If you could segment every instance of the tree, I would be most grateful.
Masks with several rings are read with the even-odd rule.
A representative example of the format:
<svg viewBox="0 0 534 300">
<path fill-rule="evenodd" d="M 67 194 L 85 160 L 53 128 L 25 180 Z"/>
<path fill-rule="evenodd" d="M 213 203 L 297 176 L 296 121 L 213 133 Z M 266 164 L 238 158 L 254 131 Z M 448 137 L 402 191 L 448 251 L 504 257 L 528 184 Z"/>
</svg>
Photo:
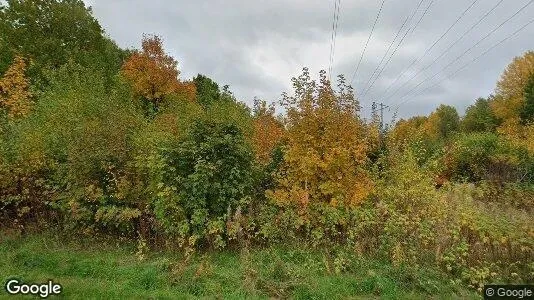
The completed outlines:
<svg viewBox="0 0 534 300">
<path fill-rule="evenodd" d="M 198 103 L 206 107 L 219 100 L 221 96 L 221 92 L 219 88 L 218 84 L 208 77 L 201 74 L 199 74 L 192 80 L 195 84 L 197 93 L 197 99 Z"/>
<path fill-rule="evenodd" d="M 464 116 L 461 121 L 461 127 L 464 132 L 493 132 L 498 124 L 497 119 L 490 107 L 490 100 L 482 98 L 478 98 L 475 103 L 467 108 Z"/>
<path fill-rule="evenodd" d="M 252 145 L 256 155 L 256 159 L 260 164 L 265 165 L 271 162 L 273 151 L 281 142 L 284 132 L 284 128 L 281 122 L 274 117 L 274 113 L 275 111 L 274 106 L 267 106 L 266 102 L 255 98 L 254 101 L 253 115 L 254 121 L 254 131 L 252 139 Z"/>
<path fill-rule="evenodd" d="M 0 33 L 0 72 L 5 71 L 15 55 L 22 55 L 33 60 L 32 68 L 28 71 L 33 83 L 43 80 L 43 70 L 47 68 L 56 68 L 72 60 L 87 67 L 95 63 L 106 71 L 108 78 L 117 72 L 122 62 L 123 52 L 111 41 L 104 36 L 102 28 L 92 14 L 91 9 L 86 7 L 83 1 L 79 0 L 6 0 L 7 5 L 0 6 Z"/>
<path fill-rule="evenodd" d="M 424 125 L 428 118 L 425 116 L 416 116 L 410 118 L 407 120 L 402 119 L 397 122 L 395 126 L 391 132 L 390 137 L 393 142 L 398 145 L 401 145 L 407 142 L 410 142 L 416 139 L 421 137 L 421 129 L 423 125 Z"/>
<path fill-rule="evenodd" d="M 121 71 L 123 75 L 132 85 L 133 90 L 135 94 L 152 104 L 156 112 L 166 96 L 176 93 L 185 92 L 187 98 L 195 97 L 196 92 L 193 83 L 182 83 L 177 79 L 180 73 L 177 67 L 178 63 L 175 59 L 164 52 L 161 38 L 157 36 L 147 36 L 145 35 L 142 40 L 142 51 L 136 51 L 125 61 Z"/>
<path fill-rule="evenodd" d="M 528 51 L 523 56 L 514 58 L 514 60 L 508 65 L 497 84 L 495 100 L 491 103 L 495 115 L 505 123 L 517 121 L 513 120 L 518 118 L 525 101 L 524 94 L 530 78 L 534 72 L 534 51 Z"/>
<path fill-rule="evenodd" d="M 528 51 L 522 57 L 517 57 L 509 64 L 501 77 L 501 79 L 497 84 L 497 95 L 494 101 L 491 102 L 492 109 L 501 122 L 497 130 L 501 134 L 517 146 L 523 146 L 530 150 L 534 149 L 534 143 L 531 142 L 534 135 L 534 125 L 524 126 L 529 119 L 528 115 L 530 105 L 528 101 L 529 94 L 527 90 L 529 89 L 530 79 L 534 73 L 534 51 Z"/>
<path fill-rule="evenodd" d="M 8 118 L 15 118 L 27 115 L 30 109 L 31 103 L 31 94 L 29 90 L 29 81 L 25 74 L 27 67 L 26 61 L 21 56 L 16 56 L 13 62 L 6 72 L 0 80 L 0 109 L 3 109 L 7 114 Z"/>
<path fill-rule="evenodd" d="M 321 70 L 319 83 L 311 80 L 307 67 L 300 76 L 292 79 L 295 92 L 293 96 L 283 95 L 282 104 L 287 109 L 287 143 L 284 149 L 284 159 L 277 182 L 278 186 L 274 191 L 268 191 L 268 196 L 281 206 L 290 206 L 295 205 L 303 209 L 314 204 L 324 204 L 335 207 L 352 207 L 360 204 L 370 191 L 371 182 L 363 166 L 367 160 L 368 143 L 365 136 L 364 127 L 357 115 L 359 108 L 358 102 L 354 97 L 353 91 L 342 76 L 338 79 L 338 92 L 334 91 L 326 77 L 326 72 Z"/>
<path fill-rule="evenodd" d="M 427 121 L 424 126 L 424 132 L 430 137 L 434 139 L 445 139 L 449 137 L 454 132 L 458 131 L 460 124 L 460 120 L 459 115 L 457 111 L 454 107 L 442 104 L 430 115 Z"/>
<path fill-rule="evenodd" d="M 111 93 L 105 88 L 105 78 L 101 71 L 83 67 L 75 63 L 68 63 L 53 71 L 46 73 L 48 84 L 28 116 L 23 121 L 15 123 L 10 129 L 10 137 L 9 154 L 12 158 L 14 169 L 20 169 L 13 177 L 20 179 L 19 185 L 23 189 L 28 189 L 32 202 L 43 206 L 49 204 L 42 199 L 56 199 L 52 206 L 63 214 L 66 222 L 71 216 L 75 224 L 93 227 L 97 224 L 114 228 L 121 224 L 131 228 L 136 217 L 136 206 L 145 199 L 141 197 L 132 197 L 125 201 L 126 196 L 134 191 L 126 187 L 137 184 L 132 178 L 137 177 L 129 166 L 133 156 L 134 149 L 132 141 L 133 133 L 146 126 L 145 118 L 132 101 L 128 85 L 120 81 L 115 81 Z"/>
<path fill-rule="evenodd" d="M 525 88 L 524 95 L 524 104 L 521 110 L 520 115 L 521 120 L 523 124 L 528 124 L 534 122 L 534 72 L 533 72 L 527 85 Z"/>
</svg>

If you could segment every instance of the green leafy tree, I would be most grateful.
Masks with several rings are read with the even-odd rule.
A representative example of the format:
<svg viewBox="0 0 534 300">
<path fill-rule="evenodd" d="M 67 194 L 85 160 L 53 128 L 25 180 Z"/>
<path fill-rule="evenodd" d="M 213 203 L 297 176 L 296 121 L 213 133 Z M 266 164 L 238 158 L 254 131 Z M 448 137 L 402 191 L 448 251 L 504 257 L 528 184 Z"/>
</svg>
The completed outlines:
<svg viewBox="0 0 534 300">
<path fill-rule="evenodd" d="M 23 188 L 30 190 L 29 195 L 38 198 L 31 202 L 42 202 L 46 199 L 57 199 L 52 206 L 59 209 L 74 224 L 90 227 L 100 225 L 115 228 L 121 225 L 132 229 L 134 220 L 139 216 L 136 197 L 127 198 L 130 189 L 129 184 L 136 182 L 131 178 L 128 166 L 133 157 L 131 139 L 132 133 L 145 126 L 141 110 L 135 106 L 128 85 L 119 81 L 114 83 L 111 93 L 106 90 L 102 73 L 73 63 L 68 63 L 58 69 L 46 74 L 49 85 L 42 93 L 31 114 L 13 127 L 11 153 L 13 166 L 22 166 L 19 173 L 13 175 L 21 180 L 32 179 L 32 181 L 23 181 Z M 42 182 L 53 189 L 43 197 L 35 187 Z"/>
<path fill-rule="evenodd" d="M 2 33 L 0 39 L 0 72 L 5 71 L 15 55 L 20 54 L 33 60 L 33 66 L 30 71 L 30 77 L 36 81 L 43 79 L 42 72 L 43 68 L 56 68 L 71 60 L 86 66 L 91 66 L 106 70 L 110 73 L 116 73 L 120 66 L 125 53 L 103 35 L 103 29 L 92 15 L 92 11 L 80 0 L 7 0 L 6 5 L 0 6 L 0 28 Z"/>
<path fill-rule="evenodd" d="M 454 107 L 445 105 L 441 105 L 436 111 L 438 115 L 440 120 L 440 124 L 439 128 L 442 136 L 447 137 L 459 129 L 460 120 L 459 115 L 457 111 Z"/>
<path fill-rule="evenodd" d="M 198 74 L 193 80 L 196 87 L 197 97 L 197 102 L 206 107 L 212 104 L 217 101 L 221 98 L 221 92 L 218 84 L 214 81 L 208 77 L 201 74 Z"/>
<path fill-rule="evenodd" d="M 463 180 L 475 181 L 484 180 L 489 180 L 503 182 L 519 180 L 527 178 L 528 173 L 521 173 L 522 170 L 528 170 L 529 161 L 529 157 L 525 149 L 515 146 L 495 133 L 485 132 L 479 133 L 461 134 L 455 137 L 454 140 L 446 150 L 442 163 L 445 168 L 445 172 L 448 177 L 458 181 Z"/>
<path fill-rule="evenodd" d="M 447 138 L 451 136 L 454 132 L 457 132 L 460 126 L 460 119 L 459 115 L 457 111 L 454 107 L 442 104 L 430 115 L 425 125 L 425 132 L 431 137 L 435 139 Z"/>
<path fill-rule="evenodd" d="M 214 121 L 218 123 L 228 123 L 236 125 L 244 135 L 247 141 L 250 143 L 254 131 L 252 111 L 245 103 L 237 99 L 230 90 L 228 85 L 225 85 L 222 90 L 220 99 L 204 109 L 207 115 Z"/>
<path fill-rule="evenodd" d="M 498 125 L 498 121 L 491 108 L 489 102 L 491 101 L 480 97 L 475 103 L 467 108 L 465 115 L 461 121 L 461 129 L 465 132 L 493 132 Z"/>
</svg>

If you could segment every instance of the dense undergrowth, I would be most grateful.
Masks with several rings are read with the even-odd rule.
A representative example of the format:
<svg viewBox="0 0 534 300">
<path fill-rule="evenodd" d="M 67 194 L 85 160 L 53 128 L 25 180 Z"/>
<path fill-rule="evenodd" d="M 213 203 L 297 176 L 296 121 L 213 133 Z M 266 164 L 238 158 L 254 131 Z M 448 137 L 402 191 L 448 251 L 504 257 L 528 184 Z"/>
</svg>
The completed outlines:
<svg viewBox="0 0 534 300">
<path fill-rule="evenodd" d="M 0 9 L 0 21 L 9 38 L 1 39 L 0 84 L 0 223 L 3 231 L 19 237 L 40 230 L 61 232 L 79 239 L 99 235 L 136 244 L 136 259 L 144 261 L 160 250 L 182 253 L 184 260 L 217 250 L 213 257 L 231 256 L 230 260 L 247 269 L 245 252 L 257 248 L 252 256 L 259 259 L 273 249 L 304 243 L 312 256 L 327 251 L 327 274 L 349 272 L 365 261 L 380 261 L 395 268 L 438 269 L 449 274 L 454 286 L 463 284 L 479 291 L 487 283 L 534 283 L 534 140 L 531 110 L 533 103 L 534 54 L 529 52 L 513 61 L 498 82 L 495 96 L 475 102 L 461 119 L 454 107 L 443 105 L 430 115 L 401 120 L 390 128 L 380 128 L 376 114 L 371 120 L 362 120 L 352 88 L 341 75 L 335 88 L 323 71 L 315 81 L 305 68 L 301 76 L 292 79 L 294 93 L 282 95 L 283 115 L 275 116 L 274 108 L 257 98 L 252 109 L 236 99 L 227 86 L 222 87 L 207 77 L 199 74 L 193 81 L 181 81 L 176 61 L 164 52 L 160 37 L 144 36 L 141 50 L 122 50 L 104 37 L 103 32 L 81 1 L 10 1 Z M 17 38 L 24 17 L 64 20 L 52 26 L 80 26 L 93 32 L 91 47 L 85 46 L 88 36 L 68 36 L 82 43 L 71 43 L 55 56 L 45 49 L 38 49 Z M 261 264 L 246 272 L 253 295 L 281 297 L 311 293 L 321 281 L 307 273 L 295 274 L 287 265 L 273 271 L 284 280 L 262 284 Z M 326 280 L 371 293 L 379 284 L 393 290 L 390 280 L 365 272 L 356 287 L 333 275 Z M 59 43 L 66 37 L 45 34 L 34 27 L 27 29 L 36 42 Z M 4 250 L 36 260 L 31 243 L 25 251 L 3 244 Z M 155 266 L 147 268 L 157 280 L 162 276 Z M 206 288 L 201 293 L 226 293 Z M 318 286 L 325 295 L 333 290 Z M 62 16 L 72 10 L 83 14 Z M 415 271 L 413 281 L 424 275 Z M 212 278 L 204 284 L 219 284 Z M 5 265 L 16 274 L 16 266 Z M 369 288 L 361 285 L 374 280 Z"/>
</svg>

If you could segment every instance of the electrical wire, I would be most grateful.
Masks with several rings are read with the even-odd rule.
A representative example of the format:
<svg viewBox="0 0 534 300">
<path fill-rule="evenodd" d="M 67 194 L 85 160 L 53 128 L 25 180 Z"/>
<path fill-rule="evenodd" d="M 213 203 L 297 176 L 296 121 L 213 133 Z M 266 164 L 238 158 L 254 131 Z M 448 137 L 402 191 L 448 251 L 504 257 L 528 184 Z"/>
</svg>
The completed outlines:
<svg viewBox="0 0 534 300">
<path fill-rule="evenodd" d="M 533 19 L 518 29 L 517 30 L 489 48 L 481 54 L 465 64 L 454 72 L 443 78 L 431 86 L 428 87 L 417 94 L 411 98 L 405 100 L 398 104 L 395 108 L 398 109 L 402 105 L 414 99 L 428 90 L 438 85 L 444 81 L 453 77 L 466 68 L 466 67 L 475 62 L 495 48 L 499 46 L 508 40 L 516 35 L 534 22 L 534 19 Z"/>
<path fill-rule="evenodd" d="M 441 73 L 447 69 L 453 64 L 459 60 L 472 50 L 478 46 L 482 42 L 511 20 L 515 17 L 530 5 L 534 2 L 534 0 L 531 0 L 523 6 L 511 16 L 497 26 L 472 46 L 466 50 L 460 55 L 450 62 L 444 67 L 439 71 L 435 73 L 431 76 L 426 78 L 402 96 L 399 101 L 400 101 L 415 90 L 420 86 L 426 82 L 434 78 Z"/>
<path fill-rule="evenodd" d="M 438 43 L 439 43 L 466 14 L 478 1 L 479 0 L 474 0 L 457 18 L 453 24 L 449 26 L 447 30 L 427 49 L 426 50 L 422 56 L 416 59 L 406 68 L 404 70 L 394 82 L 396 82 L 414 65 L 419 62 L 427 56 Z M 390 95 L 387 99 L 391 98 L 394 95 L 402 88 L 411 80 L 414 78 L 411 78 L 400 87 L 394 91 L 394 93 Z M 390 86 L 385 90 L 389 90 L 391 88 L 391 84 Z"/>
<path fill-rule="evenodd" d="M 384 4 L 386 0 L 382 0 L 380 7 L 373 25 L 370 33 L 364 47 L 357 65 L 350 82 L 353 83 L 358 71 L 364 56 L 370 40 L 374 32 L 375 28 L 380 16 L 383 9 Z"/>
</svg>

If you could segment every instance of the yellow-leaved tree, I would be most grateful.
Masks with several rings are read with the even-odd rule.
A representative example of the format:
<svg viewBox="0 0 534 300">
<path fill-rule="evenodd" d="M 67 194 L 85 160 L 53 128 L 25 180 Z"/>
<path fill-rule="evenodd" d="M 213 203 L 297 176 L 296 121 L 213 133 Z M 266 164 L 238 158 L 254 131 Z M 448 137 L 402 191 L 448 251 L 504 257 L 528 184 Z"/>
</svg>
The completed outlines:
<svg viewBox="0 0 534 300">
<path fill-rule="evenodd" d="M 492 103 L 492 107 L 497 117 L 505 121 L 519 117 L 520 111 L 524 103 L 524 92 L 530 78 L 534 72 L 534 51 L 528 51 L 523 56 L 515 57 L 502 74 L 500 79 L 497 83 L 496 92 L 497 98 Z"/>
<path fill-rule="evenodd" d="M 29 90 L 29 80 L 25 74 L 27 66 L 25 59 L 19 56 L 16 56 L 13 62 L 4 75 L 0 79 L 0 109 L 4 110 L 7 114 L 8 118 L 13 119 L 13 118 L 22 117 L 29 113 L 31 105 L 31 94 Z"/>
<path fill-rule="evenodd" d="M 427 122 L 428 117 L 424 116 L 416 116 L 406 120 L 402 119 L 397 122 L 388 136 L 393 145 L 400 146 L 404 146 L 405 144 L 415 140 L 421 138 L 423 125 Z"/>
<path fill-rule="evenodd" d="M 358 116 L 359 104 L 354 96 L 352 87 L 347 84 L 344 77 L 340 76 L 338 82 L 338 90 L 334 92 L 324 70 L 320 72 L 320 79 L 318 83 L 310 78 L 309 70 L 305 67 L 301 76 L 292 79 L 294 90 L 294 96 L 283 95 L 282 104 L 287 111 L 286 120 L 287 132 L 285 138 L 284 160 L 277 178 L 277 188 L 267 192 L 267 196 L 281 206 L 295 206 L 304 211 L 311 203 L 321 203 L 336 207 L 342 206 L 351 207 L 359 205 L 372 189 L 372 182 L 363 167 L 366 162 L 369 145 L 365 132 L 365 128 Z"/>
<path fill-rule="evenodd" d="M 517 57 L 508 65 L 497 84 L 495 99 L 490 104 L 492 109 L 495 114 L 500 120 L 501 124 L 498 129 L 498 132 L 517 145 L 525 147 L 534 153 L 534 125 L 521 124 L 521 112 L 525 105 L 525 92 L 531 78 L 534 74 L 534 51 L 528 51 L 522 57 Z"/>
</svg>

